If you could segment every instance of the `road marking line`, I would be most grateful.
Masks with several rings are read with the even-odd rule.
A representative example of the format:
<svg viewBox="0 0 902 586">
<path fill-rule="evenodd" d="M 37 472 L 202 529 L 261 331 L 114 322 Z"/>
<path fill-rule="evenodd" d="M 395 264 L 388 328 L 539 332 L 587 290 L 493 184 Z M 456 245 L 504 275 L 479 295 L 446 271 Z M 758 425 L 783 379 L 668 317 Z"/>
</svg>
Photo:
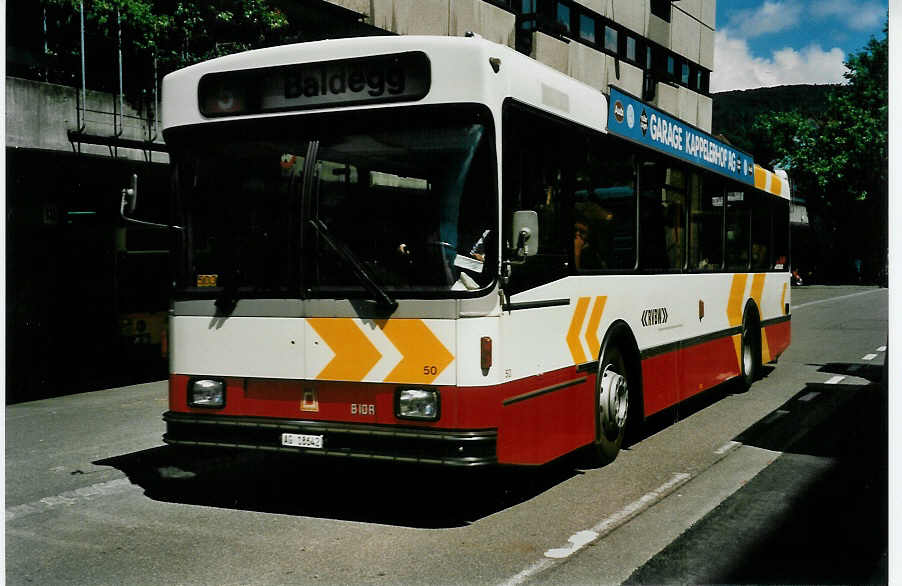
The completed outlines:
<svg viewBox="0 0 902 586">
<path fill-rule="evenodd" d="M 842 376 L 838 375 L 831 378 L 824 383 L 834 385 L 845 379 L 845 376 Z"/>
<path fill-rule="evenodd" d="M 828 302 L 838 300 L 869 294 L 877 292 L 883 291 L 883 289 L 877 289 L 875 290 L 865 291 L 851 294 L 834 297 L 829 298 L 815 301 L 808 302 L 792 307 L 791 309 L 795 310 L 810 306 Z"/>
<path fill-rule="evenodd" d="M 547 569 L 555 563 L 551 558 L 545 558 L 538 561 L 502 584 L 502 586 L 516 586 L 522 584 L 533 576 L 537 575 Z"/>
<path fill-rule="evenodd" d="M 34 502 L 15 506 L 6 509 L 6 520 L 8 521 L 29 515 L 48 511 L 62 505 L 73 505 L 92 500 L 98 496 L 106 496 L 123 493 L 133 490 L 140 490 L 140 488 L 134 485 L 126 478 L 120 478 L 64 492 L 56 496 L 46 497 Z"/>
<path fill-rule="evenodd" d="M 741 445 L 740 442 L 730 441 L 725 444 L 713 452 L 718 455 L 722 455 Z"/>
<path fill-rule="evenodd" d="M 784 416 L 789 414 L 790 411 L 779 409 L 770 414 L 767 418 L 764 419 L 763 424 L 768 425 L 772 423 L 778 419 Z"/>
<path fill-rule="evenodd" d="M 809 402 L 820 395 L 820 393 L 818 392 L 809 392 L 809 393 L 799 398 L 800 402 L 801 401 Z"/>
<path fill-rule="evenodd" d="M 877 354 L 873 353 L 869 353 L 862 357 L 862 360 L 866 360 L 870 361 L 876 358 L 877 356 Z"/>
<path fill-rule="evenodd" d="M 878 352 L 885 352 L 887 348 L 887 346 L 883 345 L 885 346 L 880 346 L 875 350 Z"/>
<path fill-rule="evenodd" d="M 576 533 L 568 539 L 570 545 L 564 547 L 547 550 L 544 555 L 548 558 L 557 559 L 563 559 L 571 555 L 588 544 L 592 542 L 599 537 L 598 533 L 589 530 L 585 530 Z"/>
<path fill-rule="evenodd" d="M 521 584 L 555 564 L 554 560 L 567 558 L 589 544 L 599 539 L 625 523 L 660 500 L 691 479 L 693 475 L 686 473 L 674 473 L 673 477 L 667 482 L 598 523 L 588 530 L 579 531 L 568 539 L 568 545 L 563 547 L 550 549 L 545 552 L 545 558 L 534 563 L 508 580 L 503 582 L 503 586 L 512 586 Z"/>
</svg>

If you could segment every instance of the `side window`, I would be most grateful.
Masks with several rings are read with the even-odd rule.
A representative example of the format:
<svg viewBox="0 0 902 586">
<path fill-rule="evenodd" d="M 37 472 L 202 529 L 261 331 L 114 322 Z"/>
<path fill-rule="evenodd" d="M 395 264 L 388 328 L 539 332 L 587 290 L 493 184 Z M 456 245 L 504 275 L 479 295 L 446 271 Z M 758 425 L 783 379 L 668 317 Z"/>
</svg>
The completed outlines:
<svg viewBox="0 0 902 586">
<path fill-rule="evenodd" d="M 752 212 L 751 225 L 751 260 L 750 265 L 752 270 L 767 270 L 772 268 L 770 258 L 772 253 L 771 238 L 771 208 L 767 200 L 771 198 L 763 193 L 755 191 L 756 192 L 747 192 L 747 196 L 751 197 Z"/>
<path fill-rule="evenodd" d="M 576 173 L 576 182 L 572 212 L 574 233 L 573 240 L 573 266 L 578 271 L 630 269 L 635 268 L 636 174 L 633 158 L 615 138 L 588 139 Z M 618 156 L 611 156 L 611 153 L 625 153 Z"/>
<path fill-rule="evenodd" d="M 724 205 L 723 204 L 723 188 L 722 181 L 711 176 L 702 177 L 693 173 L 690 177 L 689 199 L 690 203 L 689 249 L 689 269 L 699 271 L 715 271 L 720 270 L 723 258 L 723 246 L 722 242 Z"/>
<path fill-rule="evenodd" d="M 773 198 L 772 202 L 773 222 L 773 265 L 772 270 L 784 271 L 789 270 L 788 262 L 789 250 L 789 201 L 781 198 Z"/>
<path fill-rule="evenodd" d="M 749 266 L 750 211 L 746 199 L 746 193 L 742 191 L 732 191 L 726 193 L 726 240 L 725 244 L 726 256 L 726 269 L 732 271 L 747 271 Z"/>
<path fill-rule="evenodd" d="M 668 166 L 664 163 L 653 161 L 646 161 L 641 164 L 640 177 L 640 239 L 641 243 L 640 268 L 654 270 L 674 271 L 684 268 L 685 255 L 686 178 L 682 169 Z"/>
<path fill-rule="evenodd" d="M 568 128 L 545 117 L 511 105 L 506 105 L 504 114 L 503 175 L 503 202 L 502 231 L 505 254 L 509 257 L 512 246 L 511 237 L 513 212 L 519 210 L 532 210 L 537 213 L 539 222 L 539 239 L 538 254 L 529 258 L 525 264 L 514 268 L 510 291 L 516 292 L 563 277 L 566 273 L 569 254 L 565 243 L 569 238 L 570 229 L 566 225 L 572 191 L 572 157 L 569 153 L 577 137 L 570 136 Z"/>
</svg>

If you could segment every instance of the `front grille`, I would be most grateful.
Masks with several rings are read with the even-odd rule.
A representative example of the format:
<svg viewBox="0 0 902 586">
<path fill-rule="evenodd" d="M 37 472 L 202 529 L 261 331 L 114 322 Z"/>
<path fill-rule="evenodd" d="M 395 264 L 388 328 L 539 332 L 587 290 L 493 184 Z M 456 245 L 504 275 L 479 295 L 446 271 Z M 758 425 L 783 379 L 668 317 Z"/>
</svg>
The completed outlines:
<svg viewBox="0 0 902 586">
<path fill-rule="evenodd" d="M 497 431 L 493 429 L 475 430 L 445 430 L 425 428 L 322 422 L 167 412 L 163 417 L 168 427 L 162 439 L 169 444 L 220 447 L 302 454 L 316 456 L 384 460 L 467 467 L 496 464 Z M 281 445 L 282 433 L 323 435 L 323 448 L 303 448 Z"/>
</svg>

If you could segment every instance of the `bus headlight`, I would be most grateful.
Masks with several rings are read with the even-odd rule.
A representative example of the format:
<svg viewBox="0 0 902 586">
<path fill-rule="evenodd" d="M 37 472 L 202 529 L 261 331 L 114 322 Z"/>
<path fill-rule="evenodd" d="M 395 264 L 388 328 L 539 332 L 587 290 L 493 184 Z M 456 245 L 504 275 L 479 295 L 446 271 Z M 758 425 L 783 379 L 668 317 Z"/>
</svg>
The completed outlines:
<svg viewBox="0 0 902 586">
<path fill-rule="evenodd" d="M 438 390 L 410 389 L 399 389 L 396 391 L 395 406 L 395 413 L 398 418 L 430 421 L 434 421 L 438 420 L 440 412 L 440 396 Z"/>
<path fill-rule="evenodd" d="M 189 381 L 188 396 L 189 407 L 223 408 L 225 404 L 225 386 L 224 381 L 216 379 L 200 378 Z"/>
</svg>

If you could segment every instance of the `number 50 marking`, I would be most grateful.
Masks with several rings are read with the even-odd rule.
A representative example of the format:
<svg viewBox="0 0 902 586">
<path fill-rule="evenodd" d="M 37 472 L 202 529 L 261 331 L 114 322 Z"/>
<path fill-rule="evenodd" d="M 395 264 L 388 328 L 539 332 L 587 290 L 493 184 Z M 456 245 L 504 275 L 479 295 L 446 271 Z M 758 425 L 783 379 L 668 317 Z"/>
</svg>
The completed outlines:
<svg viewBox="0 0 902 586">
<path fill-rule="evenodd" d="M 429 375 L 434 376 L 438 374 L 438 370 L 436 366 L 432 365 L 425 365 L 423 368 L 423 374 L 428 376 Z"/>
</svg>

